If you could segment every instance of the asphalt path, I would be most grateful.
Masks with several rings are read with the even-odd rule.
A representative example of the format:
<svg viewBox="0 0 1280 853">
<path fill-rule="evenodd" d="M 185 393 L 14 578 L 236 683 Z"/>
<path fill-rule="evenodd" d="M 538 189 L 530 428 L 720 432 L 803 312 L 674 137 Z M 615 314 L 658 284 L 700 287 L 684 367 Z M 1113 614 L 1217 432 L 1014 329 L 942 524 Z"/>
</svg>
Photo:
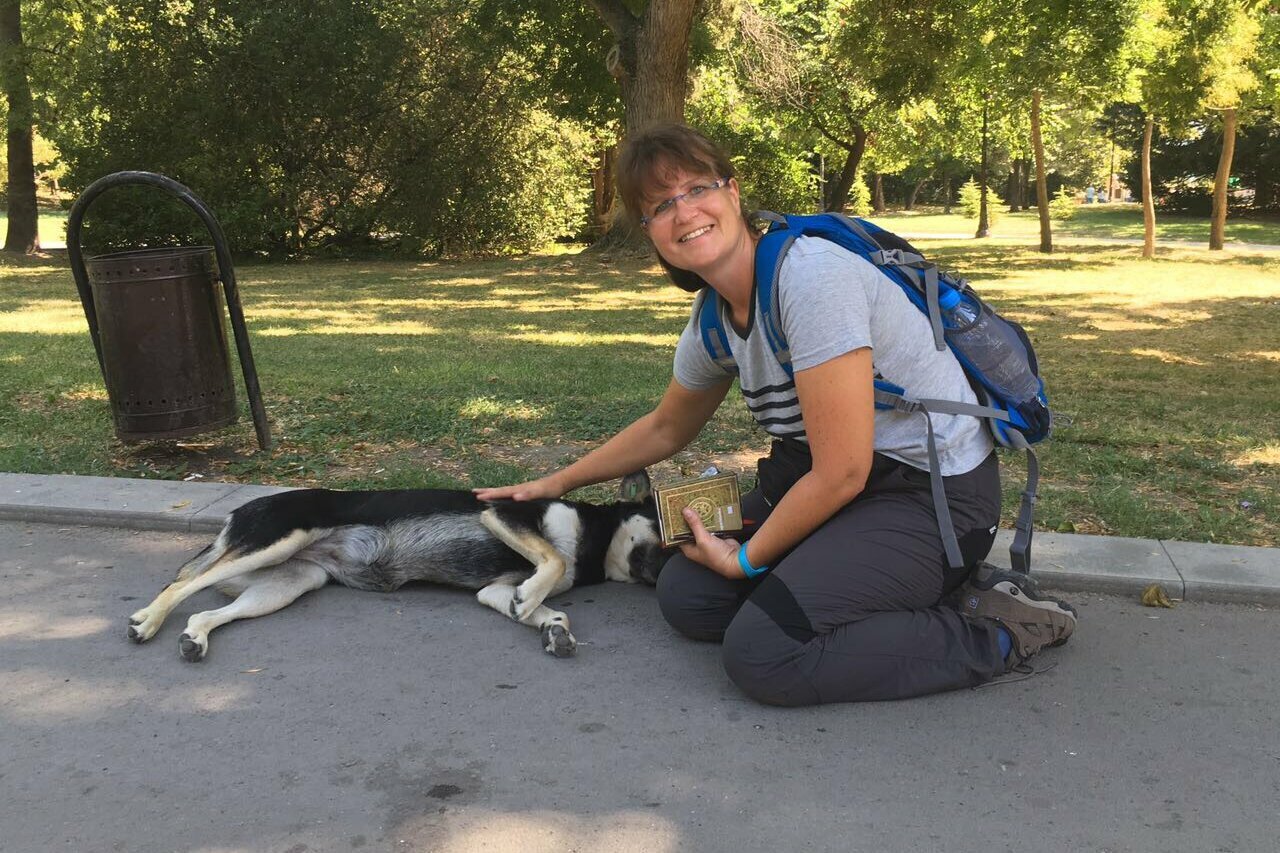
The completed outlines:
<svg viewBox="0 0 1280 853">
<path fill-rule="evenodd" d="M 387 596 L 326 587 L 278 614 L 217 629 L 206 661 L 190 665 L 178 657 L 178 637 L 188 614 L 226 601 L 205 590 L 183 604 L 152 642 L 139 647 L 125 640 L 126 616 L 151 598 L 206 536 L 2 523 L 0 544 L 0 851 L 150 851 L 646 851 L 1271 851 L 1280 825 L 1280 660 L 1275 609 L 1190 603 L 1162 611 L 1110 596 L 1076 594 L 1081 626 L 1069 644 L 1036 660 L 1051 669 L 1031 679 L 903 702 L 796 709 L 765 708 L 739 695 L 720 670 L 716 648 L 675 637 L 660 620 L 651 589 L 612 584 L 575 590 L 560 598 L 581 644 L 577 658 L 558 660 L 541 653 L 534 632 L 478 605 L 469 593 L 415 586 Z"/>
</svg>

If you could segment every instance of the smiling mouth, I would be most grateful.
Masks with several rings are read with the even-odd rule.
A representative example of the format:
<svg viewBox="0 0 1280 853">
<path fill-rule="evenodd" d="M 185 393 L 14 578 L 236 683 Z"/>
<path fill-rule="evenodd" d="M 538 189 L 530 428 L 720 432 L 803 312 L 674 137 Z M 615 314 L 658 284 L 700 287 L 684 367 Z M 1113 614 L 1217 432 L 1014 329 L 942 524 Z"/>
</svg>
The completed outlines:
<svg viewBox="0 0 1280 853">
<path fill-rule="evenodd" d="M 711 224 L 697 229 L 681 237 L 678 242 L 685 243 L 703 235 L 711 230 L 713 226 Z"/>
</svg>

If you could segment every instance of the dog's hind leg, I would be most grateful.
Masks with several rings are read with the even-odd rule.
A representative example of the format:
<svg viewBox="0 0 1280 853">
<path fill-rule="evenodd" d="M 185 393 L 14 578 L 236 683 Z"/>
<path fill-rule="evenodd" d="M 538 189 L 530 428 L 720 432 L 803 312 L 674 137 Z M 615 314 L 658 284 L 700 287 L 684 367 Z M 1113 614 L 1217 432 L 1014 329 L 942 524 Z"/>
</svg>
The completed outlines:
<svg viewBox="0 0 1280 853">
<path fill-rule="evenodd" d="M 225 551 L 200 572 L 169 584 L 150 604 L 131 615 L 129 619 L 128 637 L 138 643 L 146 642 L 157 632 L 172 609 L 192 594 L 213 585 L 264 567 L 275 565 L 287 559 L 307 545 L 324 535 L 325 531 L 310 531 L 296 530 L 266 548 L 247 554 Z"/>
<path fill-rule="evenodd" d="M 193 662 L 202 660 L 208 652 L 208 635 L 214 629 L 232 621 L 263 616 L 283 608 L 307 592 L 324 586 L 328 580 L 327 572 L 315 564 L 298 560 L 286 562 L 261 573 L 261 578 L 252 575 L 241 580 L 246 587 L 231 603 L 221 608 L 194 614 L 188 621 L 180 641 L 180 654 L 186 661 Z"/>
<path fill-rule="evenodd" d="M 568 617 L 562 612 L 554 610 L 544 605 L 539 605 L 529 617 L 516 619 L 521 623 L 537 628 L 541 634 L 544 650 L 548 653 L 558 657 L 567 657 L 575 654 L 577 643 L 570 631 Z M 482 588 L 477 594 L 477 600 L 512 619 L 513 602 L 517 590 L 515 586 L 505 583 L 495 583 Z"/>
<path fill-rule="evenodd" d="M 564 557 L 548 541 L 537 534 L 508 527 L 492 507 L 480 514 L 481 522 L 495 537 L 530 561 L 535 567 L 534 574 L 516 587 L 510 602 L 508 615 L 524 624 L 552 592 L 565 576 L 566 564 Z"/>
</svg>

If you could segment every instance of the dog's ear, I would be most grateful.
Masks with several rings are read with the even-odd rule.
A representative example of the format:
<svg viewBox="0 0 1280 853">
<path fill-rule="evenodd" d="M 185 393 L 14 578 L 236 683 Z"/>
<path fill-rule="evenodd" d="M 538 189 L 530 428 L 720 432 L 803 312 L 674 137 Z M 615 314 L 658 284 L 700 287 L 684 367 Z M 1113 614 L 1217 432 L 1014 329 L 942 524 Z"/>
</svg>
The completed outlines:
<svg viewBox="0 0 1280 853">
<path fill-rule="evenodd" d="M 643 502 L 650 497 L 652 490 L 651 483 L 647 471 L 642 469 L 623 478 L 620 488 L 620 497 L 623 502 Z"/>
</svg>

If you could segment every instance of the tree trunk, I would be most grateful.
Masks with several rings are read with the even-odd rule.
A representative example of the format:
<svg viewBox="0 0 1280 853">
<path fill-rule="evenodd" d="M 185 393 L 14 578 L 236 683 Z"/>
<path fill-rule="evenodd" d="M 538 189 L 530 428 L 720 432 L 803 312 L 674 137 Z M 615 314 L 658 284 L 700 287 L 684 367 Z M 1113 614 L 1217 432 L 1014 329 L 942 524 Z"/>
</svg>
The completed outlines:
<svg viewBox="0 0 1280 853">
<path fill-rule="evenodd" d="M 823 209 L 828 212 L 839 212 L 844 210 L 866 147 L 867 135 L 865 129 L 859 126 L 854 128 L 855 139 L 854 144 L 846 149 L 848 153 L 838 181 L 834 183 L 828 183 L 828 193 Z"/>
<path fill-rule="evenodd" d="M 592 171 L 593 200 L 592 232 L 594 237 L 604 236 L 608 229 L 616 192 L 614 180 L 614 169 L 618 148 L 615 145 L 601 148 L 597 165 Z"/>
<path fill-rule="evenodd" d="M 825 159 L 822 153 L 816 151 L 811 154 L 811 164 L 813 172 L 817 179 L 817 196 L 815 201 L 815 205 L 818 210 L 823 210 L 825 206 L 827 181 L 825 165 Z"/>
<path fill-rule="evenodd" d="M 1111 202 L 1114 196 L 1115 159 L 1116 145 L 1113 137 L 1111 143 L 1108 178 L 1107 183 L 1107 203 Z"/>
<path fill-rule="evenodd" d="M 982 121 L 980 185 L 980 205 L 978 226 L 974 238 L 985 238 L 990 236 L 988 206 L 988 192 L 987 188 L 988 172 L 988 99 L 984 97 Z"/>
<path fill-rule="evenodd" d="M 624 107 L 625 136 L 657 123 L 683 121 L 688 84 L 689 41 L 697 2 L 693 0 L 649 0 L 639 17 L 632 13 L 621 0 L 589 0 L 613 34 L 617 43 L 607 59 L 609 71 L 619 83 Z"/>
<path fill-rule="evenodd" d="M 689 41 L 698 0 L 649 0 L 640 15 L 633 14 L 622 0 L 588 0 L 615 37 L 615 45 L 606 58 L 607 69 L 619 84 L 624 108 L 624 135 L 628 136 L 652 125 L 665 122 L 682 122 L 688 87 Z M 609 231 L 595 248 L 638 248 L 646 244 L 643 236 L 617 208 Z"/>
<path fill-rule="evenodd" d="M 943 190 L 944 214 L 949 216 L 952 212 L 952 181 L 949 175 L 944 180 Z"/>
<path fill-rule="evenodd" d="M 26 55 L 22 40 L 20 0 L 0 0 L 0 73 L 8 103 L 7 135 L 8 181 L 8 223 L 4 251 L 30 253 L 39 250 L 38 216 L 33 151 L 33 102 L 28 80 Z"/>
<path fill-rule="evenodd" d="M 1032 139 L 1036 168 L 1036 193 L 1040 224 L 1040 252 L 1045 253 L 1052 253 L 1053 249 L 1047 185 L 1044 163 L 1044 150 L 1042 142 L 1040 120 L 1041 92 L 1035 89 L 1032 94 L 1032 108 L 1031 123 Z"/>
<path fill-rule="evenodd" d="M 1224 113 L 1223 143 L 1215 180 L 1213 199 L 1213 209 L 1210 238 L 1210 250 L 1222 250 L 1224 246 L 1225 226 L 1228 210 L 1228 187 L 1234 150 L 1237 124 L 1236 108 L 1227 108 Z"/>
<path fill-rule="evenodd" d="M 1010 214 L 1018 210 L 1018 196 L 1017 189 L 1019 184 L 1020 172 L 1020 160 L 1016 158 L 1011 161 L 1011 169 L 1006 188 L 1006 198 L 1008 201 Z"/>
<path fill-rule="evenodd" d="M 1144 234 L 1143 257 L 1147 259 L 1154 258 L 1155 238 L 1155 216 L 1150 167 L 1150 159 L 1154 120 L 1152 115 L 1148 112 L 1145 125 L 1142 150 L 1141 177 L 1144 219 Z"/>
<path fill-rule="evenodd" d="M 906 197 L 904 206 L 905 210 L 913 210 L 916 199 L 920 191 L 926 183 L 926 179 L 919 179 L 913 186 Z"/>
<path fill-rule="evenodd" d="M 886 209 L 883 187 L 882 177 L 882 173 L 876 172 L 874 176 L 873 189 L 873 210 L 877 213 L 884 213 Z"/>
</svg>

